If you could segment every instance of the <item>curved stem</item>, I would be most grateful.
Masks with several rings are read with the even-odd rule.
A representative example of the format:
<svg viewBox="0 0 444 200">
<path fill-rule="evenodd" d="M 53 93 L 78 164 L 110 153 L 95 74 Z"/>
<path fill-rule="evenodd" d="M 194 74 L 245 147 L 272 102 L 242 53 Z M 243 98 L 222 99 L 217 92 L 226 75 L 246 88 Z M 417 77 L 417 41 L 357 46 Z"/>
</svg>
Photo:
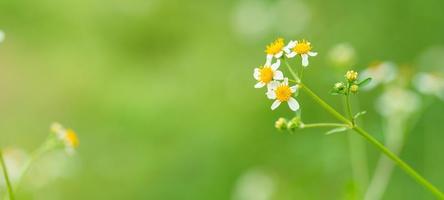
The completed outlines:
<svg viewBox="0 0 444 200">
<path fill-rule="evenodd" d="M 1 166 L 5 180 L 7 187 L 10 199 L 10 200 L 14 200 L 14 198 L 13 189 L 9 178 L 8 173 L 5 162 L 3 156 L 1 148 L 0 151 L 0 160 Z"/>
<path fill-rule="evenodd" d="M 346 124 L 351 125 L 352 129 L 377 148 L 400 167 L 401 169 L 413 178 L 413 179 L 433 193 L 434 195 L 440 199 L 444 199 L 444 194 L 436 187 L 426 179 L 423 177 L 394 153 L 387 148 L 382 144 L 363 129 L 355 125 L 347 119 L 319 97 L 306 86 L 301 83 L 300 82 L 299 87 L 301 88 L 314 100 L 328 112 L 338 119 Z"/>
</svg>

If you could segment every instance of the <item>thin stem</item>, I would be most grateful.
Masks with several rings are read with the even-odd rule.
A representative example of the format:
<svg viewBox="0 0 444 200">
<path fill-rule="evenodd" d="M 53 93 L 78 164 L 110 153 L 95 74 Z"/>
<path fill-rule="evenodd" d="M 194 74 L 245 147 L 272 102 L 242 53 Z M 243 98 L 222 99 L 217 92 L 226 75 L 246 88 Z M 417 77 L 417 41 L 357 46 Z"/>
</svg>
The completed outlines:
<svg viewBox="0 0 444 200">
<path fill-rule="evenodd" d="M 300 82 L 299 86 L 322 107 L 328 112 L 341 121 L 352 126 L 352 129 L 363 137 L 369 142 L 381 151 L 388 157 L 393 161 L 403 170 L 415 180 L 433 193 L 437 197 L 444 200 L 444 194 L 437 188 L 427 180 L 418 173 L 411 167 L 401 159 L 395 154 L 378 141 L 363 129 L 353 124 L 324 101 L 314 93 L 306 86 L 301 83 Z"/>
<path fill-rule="evenodd" d="M 346 105 L 347 109 L 347 113 L 349 117 L 350 121 L 351 121 L 353 126 L 355 125 L 355 121 L 353 117 L 351 108 L 350 99 L 350 89 L 348 89 L 348 91 L 346 95 L 345 96 Z"/>
<path fill-rule="evenodd" d="M 306 128 L 323 127 L 349 127 L 349 128 L 351 127 L 346 124 L 336 123 L 313 123 L 309 124 L 304 124 L 299 127 L 302 128 Z"/>
<path fill-rule="evenodd" d="M 285 56 L 283 59 L 287 67 L 292 75 L 298 84 L 300 82 L 300 78 L 298 76 L 293 70 L 289 64 L 287 60 L 286 58 L 285 60 Z"/>
<path fill-rule="evenodd" d="M 1 149 L 0 150 L 0 158 L 1 168 L 3 169 L 3 173 L 7 187 L 10 199 L 10 200 L 14 200 L 14 198 L 13 189 L 9 178 L 8 173 L 6 166 Z"/>
</svg>

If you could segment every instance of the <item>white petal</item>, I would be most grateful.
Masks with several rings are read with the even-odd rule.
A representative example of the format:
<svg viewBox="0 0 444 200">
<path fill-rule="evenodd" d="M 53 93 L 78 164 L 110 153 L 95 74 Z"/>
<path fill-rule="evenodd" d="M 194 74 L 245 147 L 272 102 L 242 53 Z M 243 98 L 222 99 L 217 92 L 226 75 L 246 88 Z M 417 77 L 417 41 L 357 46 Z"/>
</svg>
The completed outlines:
<svg viewBox="0 0 444 200">
<path fill-rule="evenodd" d="M 257 83 L 257 85 L 256 83 L 254 87 L 257 88 L 261 88 L 266 85 L 264 84 L 266 83 L 260 82 Z"/>
<path fill-rule="evenodd" d="M 274 81 L 270 82 L 267 86 L 268 90 L 273 90 L 279 86 L 279 82 L 277 81 Z"/>
<path fill-rule="evenodd" d="M 284 78 L 283 84 L 284 83 L 286 85 L 288 85 L 288 78 Z"/>
<path fill-rule="evenodd" d="M 260 76 L 259 78 L 260 74 L 260 72 L 259 68 L 255 68 L 254 70 L 254 74 L 253 74 L 255 79 L 258 80 L 259 80 Z"/>
<path fill-rule="evenodd" d="M 274 72 L 274 76 L 273 79 L 278 80 L 282 80 L 284 77 L 282 72 L 278 70 Z"/>
<path fill-rule="evenodd" d="M 272 90 L 268 90 L 266 93 L 267 97 L 270 99 L 276 99 L 276 95 L 274 91 Z"/>
<path fill-rule="evenodd" d="M 284 47 L 284 51 L 288 54 L 291 52 L 290 49 L 295 47 L 297 43 L 297 41 L 290 41 L 289 44 L 288 44 Z"/>
<path fill-rule="evenodd" d="M 285 55 L 289 58 L 292 58 L 298 54 L 296 52 L 292 52 L 288 54 Z"/>
<path fill-rule="evenodd" d="M 270 66 L 272 61 L 273 55 L 269 54 L 267 54 L 265 66 Z"/>
<path fill-rule="evenodd" d="M 300 106 L 299 103 L 293 98 L 291 96 L 287 103 L 291 110 L 296 111 L 298 110 Z"/>
<path fill-rule="evenodd" d="M 315 52 L 310 52 L 312 51 L 308 52 L 308 55 L 311 56 L 315 56 L 319 53 Z"/>
<path fill-rule="evenodd" d="M 278 100 L 275 100 L 272 105 L 271 108 L 273 110 L 274 110 L 282 103 Z"/>
<path fill-rule="evenodd" d="M 306 54 L 301 54 L 302 61 L 302 65 L 305 67 L 307 67 L 309 63 L 308 59 L 308 55 Z"/>
<path fill-rule="evenodd" d="M 281 62 L 279 59 L 276 61 L 277 62 L 271 65 L 271 68 L 274 72 L 274 70 L 278 69 L 281 63 Z"/>
<path fill-rule="evenodd" d="M 275 58 L 279 58 L 283 55 L 283 51 L 278 52 L 276 55 L 275 53 Z"/>
<path fill-rule="evenodd" d="M 298 88 L 298 86 L 296 85 L 291 87 L 290 88 L 292 93 L 296 92 Z"/>
</svg>

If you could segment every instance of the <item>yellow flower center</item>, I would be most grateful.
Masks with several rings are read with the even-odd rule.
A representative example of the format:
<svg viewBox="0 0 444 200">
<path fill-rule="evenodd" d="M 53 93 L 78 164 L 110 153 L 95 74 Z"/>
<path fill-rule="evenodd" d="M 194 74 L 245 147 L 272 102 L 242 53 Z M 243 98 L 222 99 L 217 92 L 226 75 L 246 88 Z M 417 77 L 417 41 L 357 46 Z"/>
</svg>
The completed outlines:
<svg viewBox="0 0 444 200">
<path fill-rule="evenodd" d="M 268 83 L 272 81 L 274 74 L 272 69 L 271 68 L 271 67 L 266 66 L 261 69 L 260 70 L 260 78 L 259 76 L 260 81 L 264 83 Z"/>
<path fill-rule="evenodd" d="M 297 43 L 295 47 L 294 46 L 293 51 L 297 53 L 298 54 L 306 54 L 311 51 L 312 48 L 310 43 L 307 41 L 303 40 L 303 41 Z"/>
<path fill-rule="evenodd" d="M 284 45 L 284 40 L 283 38 L 279 38 L 277 39 L 273 42 L 267 46 L 265 51 L 267 54 L 274 55 L 280 52 L 283 48 L 285 44 Z"/>
<path fill-rule="evenodd" d="M 276 97 L 278 100 L 282 102 L 287 101 L 289 100 L 292 94 L 290 87 L 287 85 L 281 85 L 277 87 L 275 91 Z"/>
<path fill-rule="evenodd" d="M 67 142 L 70 146 L 75 148 L 79 146 L 79 140 L 76 133 L 72 130 L 68 129 L 70 130 L 67 130 L 66 134 L 66 138 L 65 138 Z"/>
</svg>

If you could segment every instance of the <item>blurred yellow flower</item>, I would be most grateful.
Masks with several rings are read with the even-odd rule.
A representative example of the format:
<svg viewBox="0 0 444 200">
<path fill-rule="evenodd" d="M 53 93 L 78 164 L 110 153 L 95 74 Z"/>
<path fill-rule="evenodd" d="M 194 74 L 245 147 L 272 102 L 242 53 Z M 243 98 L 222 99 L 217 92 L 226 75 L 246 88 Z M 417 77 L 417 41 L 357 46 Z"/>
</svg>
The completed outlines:
<svg viewBox="0 0 444 200">
<path fill-rule="evenodd" d="M 53 123 L 50 128 L 53 133 L 55 133 L 57 138 L 64 144 L 66 152 L 70 154 L 74 153 L 76 148 L 78 147 L 80 143 L 77 134 L 71 129 L 65 129 L 61 124 L 57 123 Z"/>
</svg>

